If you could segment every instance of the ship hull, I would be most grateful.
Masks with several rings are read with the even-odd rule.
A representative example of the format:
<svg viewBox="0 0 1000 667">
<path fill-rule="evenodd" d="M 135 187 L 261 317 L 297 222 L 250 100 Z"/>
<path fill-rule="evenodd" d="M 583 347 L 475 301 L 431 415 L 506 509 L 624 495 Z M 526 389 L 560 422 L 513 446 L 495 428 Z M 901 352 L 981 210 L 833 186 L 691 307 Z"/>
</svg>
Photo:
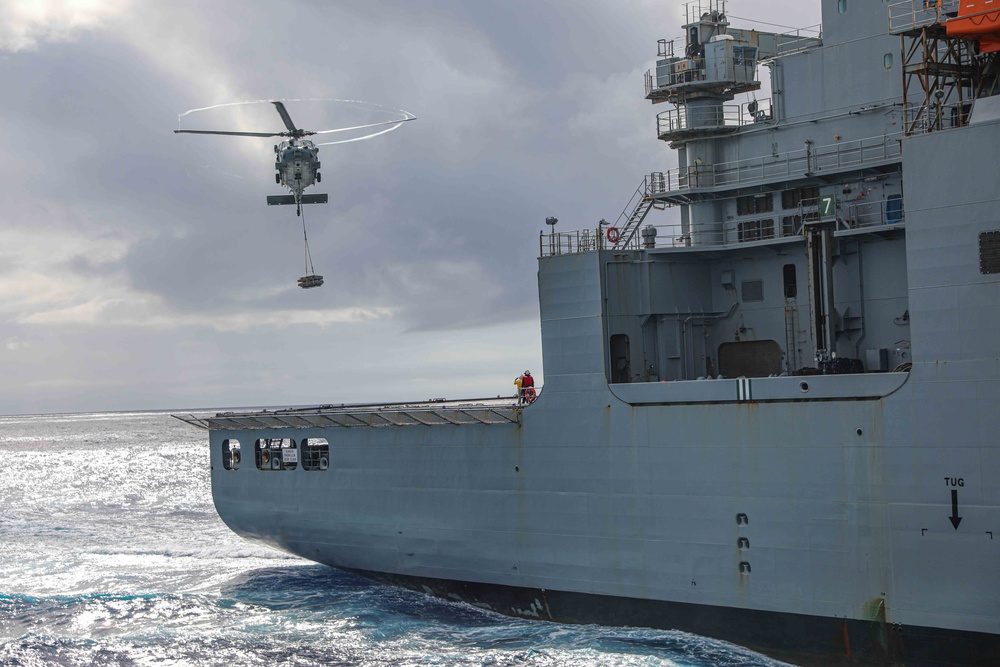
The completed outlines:
<svg viewBox="0 0 1000 667">
<path fill-rule="evenodd" d="M 922 381 L 925 368 L 908 373 L 753 380 L 751 400 L 740 400 L 740 380 L 615 386 L 570 393 L 549 387 L 515 422 L 473 425 L 233 429 L 212 431 L 213 493 L 220 516 L 236 533 L 312 560 L 513 615 L 546 620 L 675 629 L 733 642 L 804 666 L 848 659 L 864 664 L 980 666 L 1000 664 L 1000 633 L 996 633 L 1000 570 L 983 565 L 1000 561 L 1000 548 L 991 533 L 1000 511 L 971 490 L 987 487 L 990 451 L 955 437 L 957 423 L 977 421 L 993 392 L 976 402 L 953 387 Z M 238 439 L 247 447 L 265 438 L 308 439 L 323 437 L 330 443 L 328 470 L 258 470 L 248 455 L 241 470 L 224 470 L 220 460 L 224 439 Z M 956 528 L 949 518 L 951 469 L 961 481 L 962 521 Z M 953 435 L 945 447 L 929 445 L 945 430 Z M 926 405 L 942 406 L 946 415 L 923 410 Z M 848 385 L 856 396 L 840 399 Z"/>
<path fill-rule="evenodd" d="M 449 600 L 464 602 L 508 616 L 561 623 L 590 624 L 619 627 L 643 627 L 687 632 L 722 639 L 754 650 L 776 659 L 807 667 L 834 667 L 854 665 L 904 665 L 908 667 L 994 667 L 1000 663 L 1000 639 L 997 635 L 893 624 L 883 622 L 720 607 L 713 606 L 455 581 L 356 570 L 352 572 L 387 584 L 399 586 Z"/>
<path fill-rule="evenodd" d="M 879 34 L 885 4 L 826 1 L 823 46 L 782 57 L 778 125 L 754 122 L 736 133 L 708 139 L 700 126 L 678 135 L 687 171 L 644 188 L 621 244 L 604 225 L 578 234 L 556 232 L 540 237 L 539 296 L 545 386 L 529 407 L 475 405 L 376 406 L 222 415 L 201 425 L 211 430 L 213 496 L 221 518 L 240 535 L 324 563 L 530 618 L 671 628 L 728 640 L 806 665 L 834 659 L 884 665 L 1000 665 L 1000 218 L 995 167 L 1000 128 L 992 104 L 977 99 L 966 127 L 964 110 L 955 109 L 953 129 L 897 137 L 901 118 L 886 95 L 899 99 L 898 37 Z M 254 466 L 254 448 L 277 438 L 306 452 L 306 440 L 325 439 L 330 444 L 323 467 Z M 654 228 L 635 229 L 655 202 L 682 204 L 681 235 L 662 245 Z M 229 441 L 240 441 L 246 456 L 241 470 L 228 470 L 223 459 Z M 685 78 L 683 90 L 716 84 Z M 730 40 L 712 40 L 719 58 Z"/>
</svg>

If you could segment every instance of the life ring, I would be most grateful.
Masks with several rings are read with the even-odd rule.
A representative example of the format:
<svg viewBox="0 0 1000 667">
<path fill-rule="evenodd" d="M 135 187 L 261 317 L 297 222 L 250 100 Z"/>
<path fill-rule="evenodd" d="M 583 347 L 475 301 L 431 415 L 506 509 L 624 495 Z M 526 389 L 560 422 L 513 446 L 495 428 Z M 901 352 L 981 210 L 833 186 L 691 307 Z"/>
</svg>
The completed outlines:
<svg viewBox="0 0 1000 667">
<path fill-rule="evenodd" d="M 261 451 L 261 458 L 262 464 L 268 464 L 270 460 L 270 455 L 269 450 L 265 449 Z"/>
<path fill-rule="evenodd" d="M 619 230 L 615 227 L 608 227 L 606 234 L 607 240 L 611 243 L 617 243 L 619 236 Z"/>
<path fill-rule="evenodd" d="M 327 470 L 329 466 L 329 461 L 327 457 L 323 456 L 319 458 L 318 466 L 319 470 Z"/>
<path fill-rule="evenodd" d="M 527 387 L 525 391 L 525 398 L 526 402 L 530 404 L 535 400 L 537 396 L 534 387 Z"/>
<path fill-rule="evenodd" d="M 231 451 L 231 459 L 232 463 L 238 465 L 240 462 L 240 450 L 236 449 Z"/>
</svg>

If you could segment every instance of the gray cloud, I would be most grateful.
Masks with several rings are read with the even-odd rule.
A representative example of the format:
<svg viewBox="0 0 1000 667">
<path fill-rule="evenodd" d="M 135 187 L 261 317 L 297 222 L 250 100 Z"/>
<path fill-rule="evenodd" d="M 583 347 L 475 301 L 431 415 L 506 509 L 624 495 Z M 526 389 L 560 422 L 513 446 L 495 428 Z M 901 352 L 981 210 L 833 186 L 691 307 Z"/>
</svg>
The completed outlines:
<svg viewBox="0 0 1000 667">
<path fill-rule="evenodd" d="M 0 35 L 0 86 L 7 93 L 0 114 L 0 192 L 6 205 L 0 215 L 0 366 L 0 412 L 216 404 L 334 400 L 337 373 L 362 373 L 370 400 L 390 385 L 423 391 L 424 383 L 400 378 L 399 368 L 440 388 L 428 393 L 454 396 L 453 387 L 486 391 L 509 374 L 505 365 L 538 367 L 536 263 L 538 236 L 544 216 L 557 214 L 566 230 L 618 215 L 644 173 L 673 166 L 674 156 L 654 135 L 656 109 L 642 99 L 642 72 L 653 63 L 657 39 L 680 34 L 679 7 L 659 2 L 469 2 L 457 0 L 341 2 L 95 2 L 88 13 L 28 20 L 14 16 Z M 327 285 L 316 291 L 294 287 L 304 268 L 301 223 L 289 208 L 264 206 L 264 196 L 275 193 L 270 140 L 173 135 L 179 112 L 223 102 L 271 98 L 351 98 L 406 108 L 420 118 L 383 138 L 321 149 L 324 180 L 314 191 L 330 193 L 330 204 L 306 209 L 312 259 Z M 352 118 L 344 108 L 288 103 L 294 117 L 318 124 Z M 254 110 L 237 108 L 183 119 L 192 122 L 257 122 Z M 444 338 L 455 352 L 444 364 L 420 364 Z M 315 363 L 332 346 L 352 354 Z M 513 335 L 525 343 L 508 350 L 505 340 Z M 278 395 L 275 379 L 296 388 Z M 480 383 L 464 383 L 472 366 Z"/>
</svg>

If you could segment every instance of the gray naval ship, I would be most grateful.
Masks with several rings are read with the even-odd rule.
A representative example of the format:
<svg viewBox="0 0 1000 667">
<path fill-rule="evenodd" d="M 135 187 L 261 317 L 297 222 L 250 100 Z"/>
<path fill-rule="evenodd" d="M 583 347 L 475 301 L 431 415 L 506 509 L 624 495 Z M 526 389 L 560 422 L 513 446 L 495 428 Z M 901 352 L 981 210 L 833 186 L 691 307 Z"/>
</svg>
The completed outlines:
<svg viewBox="0 0 1000 667">
<path fill-rule="evenodd" d="M 238 534 L 319 562 L 524 618 L 677 629 L 726 640 L 799 664 L 1000 665 L 1000 95 L 999 23 L 991 0 L 822 0 L 823 28 L 779 35 L 731 25 L 724 0 L 702 0 L 686 5 L 683 40 L 659 42 L 657 65 L 646 74 L 646 98 L 666 109 L 657 115 L 657 137 L 676 149 L 679 168 L 646 176 L 618 221 L 575 231 L 548 229 L 540 235 L 538 274 L 545 386 L 526 407 L 510 399 L 305 408 L 184 418 L 210 431 L 212 489 L 219 516 Z"/>
</svg>

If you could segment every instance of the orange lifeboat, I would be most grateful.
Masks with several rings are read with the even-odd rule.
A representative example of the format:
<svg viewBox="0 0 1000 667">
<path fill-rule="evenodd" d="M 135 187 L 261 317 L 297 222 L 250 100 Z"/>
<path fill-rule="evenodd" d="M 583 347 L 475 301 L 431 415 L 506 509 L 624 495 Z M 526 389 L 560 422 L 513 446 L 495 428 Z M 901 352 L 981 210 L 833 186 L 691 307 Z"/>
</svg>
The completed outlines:
<svg viewBox="0 0 1000 667">
<path fill-rule="evenodd" d="M 947 35 L 957 37 L 968 37 L 978 39 L 981 53 L 989 53 L 1000 51 L 1000 0 L 960 0 L 958 14 L 956 18 L 949 19 L 946 24 Z"/>
</svg>

